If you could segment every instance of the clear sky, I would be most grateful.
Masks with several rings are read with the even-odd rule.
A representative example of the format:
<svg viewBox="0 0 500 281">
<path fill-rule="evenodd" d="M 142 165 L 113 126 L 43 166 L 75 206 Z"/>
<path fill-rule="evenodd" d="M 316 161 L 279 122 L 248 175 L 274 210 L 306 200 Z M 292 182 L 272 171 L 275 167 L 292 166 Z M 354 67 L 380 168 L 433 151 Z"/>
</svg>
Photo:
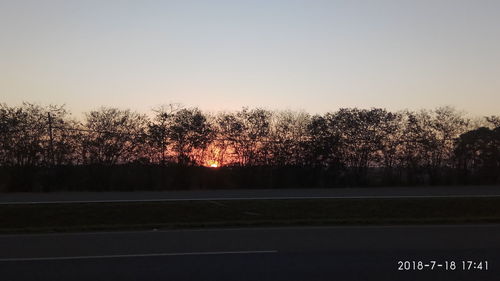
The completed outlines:
<svg viewBox="0 0 500 281">
<path fill-rule="evenodd" d="M 384 107 L 391 110 L 429 108 L 448 104 L 479 115 L 500 114 L 500 1 L 462 0 L 326 1 L 304 0 L 193 1 L 59 0 L 0 0 L 0 102 L 14 105 L 24 101 L 64 104 L 77 113 L 104 105 L 131 108 L 142 112 L 171 101 L 208 110 L 232 110 L 247 106 L 261 106 L 272 109 L 301 109 L 311 112 L 323 112 L 341 107 Z"/>
</svg>

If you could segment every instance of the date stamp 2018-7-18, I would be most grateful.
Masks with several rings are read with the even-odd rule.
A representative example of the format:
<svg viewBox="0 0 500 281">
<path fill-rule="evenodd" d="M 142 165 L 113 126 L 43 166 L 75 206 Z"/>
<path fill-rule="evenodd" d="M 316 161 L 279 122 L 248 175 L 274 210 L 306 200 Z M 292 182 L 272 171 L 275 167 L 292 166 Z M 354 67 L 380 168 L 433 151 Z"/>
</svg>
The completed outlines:
<svg viewBox="0 0 500 281">
<path fill-rule="evenodd" d="M 488 271 L 490 266 L 489 262 L 486 260 L 441 260 L 443 261 L 435 260 L 397 260 L 397 271 L 432 271 L 436 270 L 451 271 Z"/>
</svg>

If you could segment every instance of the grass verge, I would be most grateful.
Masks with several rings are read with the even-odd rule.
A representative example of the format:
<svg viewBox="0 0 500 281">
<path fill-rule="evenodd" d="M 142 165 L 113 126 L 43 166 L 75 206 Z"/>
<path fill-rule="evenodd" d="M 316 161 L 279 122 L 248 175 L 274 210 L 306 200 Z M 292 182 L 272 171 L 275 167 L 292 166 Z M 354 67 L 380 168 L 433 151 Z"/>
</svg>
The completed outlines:
<svg viewBox="0 0 500 281">
<path fill-rule="evenodd" d="M 105 230 L 144 229 L 162 229 L 210 227 L 275 226 L 295 225 L 398 224 L 473 223 L 500 223 L 500 198 L 414 198 L 410 199 L 322 199 L 300 200 L 248 200 L 226 201 L 193 201 L 130 203 L 98 203 L 19 205 L 0 205 L 0 233 L 61 232 Z"/>
</svg>

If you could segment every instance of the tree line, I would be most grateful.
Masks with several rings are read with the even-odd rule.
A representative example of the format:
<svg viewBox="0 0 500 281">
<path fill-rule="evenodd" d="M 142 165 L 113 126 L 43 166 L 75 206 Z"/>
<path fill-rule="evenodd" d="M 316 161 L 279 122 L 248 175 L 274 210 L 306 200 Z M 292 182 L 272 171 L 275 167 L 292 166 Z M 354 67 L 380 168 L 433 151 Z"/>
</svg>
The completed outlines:
<svg viewBox="0 0 500 281">
<path fill-rule="evenodd" d="M 259 108 L 244 108 L 239 111 L 208 113 L 196 108 L 187 108 L 174 104 L 158 107 L 147 115 L 124 109 L 104 107 L 85 113 L 82 120 L 74 119 L 64 106 L 24 103 L 18 107 L 0 103 L 0 167 L 4 170 L 52 170 L 58 167 L 113 167 L 126 165 L 182 168 L 212 166 L 235 170 L 248 169 L 301 169 L 324 174 L 327 170 L 326 182 L 332 177 L 341 178 L 342 185 L 361 185 L 377 179 L 385 184 L 419 183 L 498 183 L 500 173 L 500 116 L 473 118 L 450 107 L 440 107 L 432 110 L 404 111 L 393 112 L 380 108 L 363 109 L 345 108 L 323 114 L 311 114 L 299 111 L 275 111 Z"/>
</svg>

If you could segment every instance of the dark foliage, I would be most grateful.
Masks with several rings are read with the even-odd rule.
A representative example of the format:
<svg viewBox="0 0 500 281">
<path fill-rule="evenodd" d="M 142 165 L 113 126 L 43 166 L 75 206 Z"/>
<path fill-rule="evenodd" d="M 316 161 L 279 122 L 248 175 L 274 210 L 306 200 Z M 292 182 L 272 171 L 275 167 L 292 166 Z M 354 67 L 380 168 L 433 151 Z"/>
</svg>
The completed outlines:
<svg viewBox="0 0 500 281">
<path fill-rule="evenodd" d="M 450 107 L 444 107 L 433 110 L 391 112 L 378 108 L 367 109 L 345 108 L 322 115 L 311 116 L 304 112 L 245 109 L 236 112 L 207 114 L 196 108 L 186 109 L 174 104 L 153 110 L 153 118 L 127 110 L 103 108 L 86 113 L 83 122 L 72 119 L 63 106 L 42 106 L 26 103 L 16 107 L 0 104 L 0 191 L 99 190 L 249 188 L 289 188 L 397 185 L 493 184 L 500 183 L 500 117 L 490 116 L 475 122 Z"/>
</svg>

